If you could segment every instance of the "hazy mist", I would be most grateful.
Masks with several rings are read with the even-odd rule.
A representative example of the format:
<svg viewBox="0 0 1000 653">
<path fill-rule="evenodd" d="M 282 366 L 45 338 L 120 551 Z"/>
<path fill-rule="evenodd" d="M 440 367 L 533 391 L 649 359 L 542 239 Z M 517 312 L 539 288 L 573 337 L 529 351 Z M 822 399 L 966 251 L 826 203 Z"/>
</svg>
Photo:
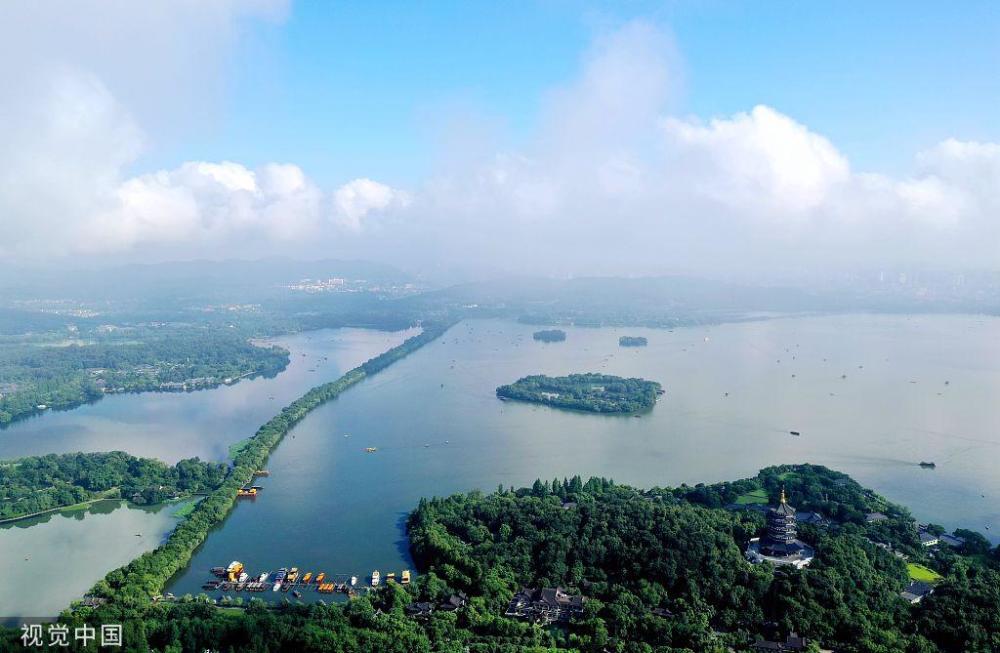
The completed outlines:
<svg viewBox="0 0 1000 653">
<path fill-rule="evenodd" d="M 284 2 L 248 3 L 73 3 L 72 15 L 36 4 L 6 3 L 0 15 L 0 140 L 0 254 L 8 264 L 88 264 L 271 256 L 365 258 L 416 270 L 456 270 L 475 277 L 516 272 L 565 275 L 686 273 L 771 278 L 835 271 L 915 265 L 939 269 L 995 269 L 1000 258 L 1000 144 L 964 141 L 960 135 L 912 153 L 912 167 L 902 175 L 856 168 L 832 141 L 776 106 L 748 105 L 739 114 L 716 116 L 677 115 L 671 108 L 683 88 L 683 56 L 664 27 L 639 20 L 597 31 L 573 74 L 547 92 L 537 108 L 538 122 L 527 138 L 505 143 L 505 132 L 474 111 L 440 122 L 439 148 L 425 155 L 435 163 L 427 177 L 403 188 L 379 179 L 377 170 L 361 170 L 338 185 L 322 186 L 293 161 L 190 160 L 169 150 L 170 137 L 179 131 L 212 129 L 226 100 L 226 76 L 249 25 L 285 19 Z M 174 161 L 161 169 L 150 161 Z"/>
</svg>

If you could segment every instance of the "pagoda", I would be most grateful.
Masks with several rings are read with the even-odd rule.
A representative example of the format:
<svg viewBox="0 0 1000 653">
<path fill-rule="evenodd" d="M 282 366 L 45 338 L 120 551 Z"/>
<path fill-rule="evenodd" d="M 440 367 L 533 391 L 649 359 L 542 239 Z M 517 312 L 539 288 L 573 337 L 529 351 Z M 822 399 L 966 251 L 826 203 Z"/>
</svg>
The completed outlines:
<svg viewBox="0 0 1000 653">
<path fill-rule="evenodd" d="M 777 565 L 792 565 L 800 568 L 810 564 L 816 552 L 808 545 L 797 538 L 796 509 L 788 503 L 785 491 L 782 487 L 778 505 L 770 508 L 767 513 L 767 526 L 763 537 L 751 539 L 746 553 L 747 559 L 755 563 L 767 561 Z"/>
</svg>

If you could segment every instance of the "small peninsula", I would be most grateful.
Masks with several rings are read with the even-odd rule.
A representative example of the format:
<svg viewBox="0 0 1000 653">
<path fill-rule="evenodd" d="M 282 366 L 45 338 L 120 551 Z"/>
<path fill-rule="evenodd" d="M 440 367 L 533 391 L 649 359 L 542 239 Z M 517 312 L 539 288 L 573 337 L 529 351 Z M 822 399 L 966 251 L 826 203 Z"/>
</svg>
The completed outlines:
<svg viewBox="0 0 1000 653">
<path fill-rule="evenodd" d="M 552 329 L 550 330 L 541 330 L 533 333 L 533 339 L 537 341 L 548 342 L 561 342 L 566 340 L 566 334 L 564 331 L 557 329 Z"/>
<path fill-rule="evenodd" d="M 655 404 L 657 396 L 664 393 L 659 383 L 638 378 L 626 378 L 595 373 L 585 373 L 559 377 L 535 375 L 522 378 L 512 384 L 500 386 L 496 391 L 497 396 L 503 399 L 512 399 L 548 405 L 553 407 L 599 413 L 634 413 L 652 408 Z"/>
<path fill-rule="evenodd" d="M 645 347 L 648 343 L 647 338 L 640 336 L 621 336 L 619 339 L 619 346 L 624 347 Z"/>
</svg>

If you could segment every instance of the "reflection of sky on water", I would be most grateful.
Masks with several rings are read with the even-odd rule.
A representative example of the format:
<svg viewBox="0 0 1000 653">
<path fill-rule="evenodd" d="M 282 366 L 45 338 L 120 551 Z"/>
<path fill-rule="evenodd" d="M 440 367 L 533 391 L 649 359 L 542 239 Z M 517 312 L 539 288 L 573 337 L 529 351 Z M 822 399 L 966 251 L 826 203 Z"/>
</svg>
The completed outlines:
<svg viewBox="0 0 1000 653">
<path fill-rule="evenodd" d="M 262 497 L 242 504 L 204 546 L 174 592 L 198 591 L 206 569 L 238 556 L 256 570 L 290 566 L 357 575 L 411 565 L 401 547 L 401 518 L 424 496 L 531 483 L 535 478 L 598 475 L 645 487 L 743 478 L 770 464 L 810 462 L 836 467 L 912 510 L 919 519 L 980 529 L 1000 522 L 995 496 L 1000 496 L 998 414 L 993 398 L 1000 395 L 1000 320 L 966 316 L 845 316 L 780 320 L 675 330 L 567 328 L 567 341 L 548 345 L 531 340 L 533 327 L 502 321 L 468 321 L 307 417 L 272 455 Z M 495 387 L 533 373 L 562 374 L 595 371 L 660 380 L 667 392 L 652 412 L 638 418 L 581 414 L 496 399 Z M 619 335 L 646 335 L 648 348 L 620 349 Z M 919 468 L 921 459 L 938 462 L 936 471 Z"/>
<path fill-rule="evenodd" d="M 276 338 L 275 342 L 292 351 L 289 367 L 274 378 L 256 378 L 213 389 L 187 393 L 149 393 L 114 395 L 70 411 L 52 412 L 17 423 L 0 432 L 0 459 L 61 452 L 125 450 L 135 455 L 155 457 L 171 462 L 191 456 L 217 460 L 225 458 L 230 444 L 253 434 L 259 426 L 284 406 L 313 386 L 335 379 L 345 371 L 397 344 L 416 331 L 390 333 L 358 329 L 329 329 Z"/>
<path fill-rule="evenodd" d="M 107 573 L 159 545 L 174 526 L 176 520 L 172 516 L 183 504 L 179 503 L 151 508 L 129 506 L 119 501 L 103 501 L 85 509 L 49 514 L 0 526 L 0 612 L 0 623 L 14 616 L 37 617 L 54 616 L 89 589 Z"/>
</svg>

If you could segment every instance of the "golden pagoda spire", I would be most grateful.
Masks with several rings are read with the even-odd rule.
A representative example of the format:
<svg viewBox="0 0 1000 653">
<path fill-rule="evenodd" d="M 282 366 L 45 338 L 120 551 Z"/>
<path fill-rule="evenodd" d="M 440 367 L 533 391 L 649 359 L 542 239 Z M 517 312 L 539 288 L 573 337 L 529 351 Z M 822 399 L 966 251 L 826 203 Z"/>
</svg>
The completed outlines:
<svg viewBox="0 0 1000 653">
<path fill-rule="evenodd" d="M 780 504 L 786 504 L 787 500 L 784 485 L 782 485 L 780 495 Z"/>
</svg>

